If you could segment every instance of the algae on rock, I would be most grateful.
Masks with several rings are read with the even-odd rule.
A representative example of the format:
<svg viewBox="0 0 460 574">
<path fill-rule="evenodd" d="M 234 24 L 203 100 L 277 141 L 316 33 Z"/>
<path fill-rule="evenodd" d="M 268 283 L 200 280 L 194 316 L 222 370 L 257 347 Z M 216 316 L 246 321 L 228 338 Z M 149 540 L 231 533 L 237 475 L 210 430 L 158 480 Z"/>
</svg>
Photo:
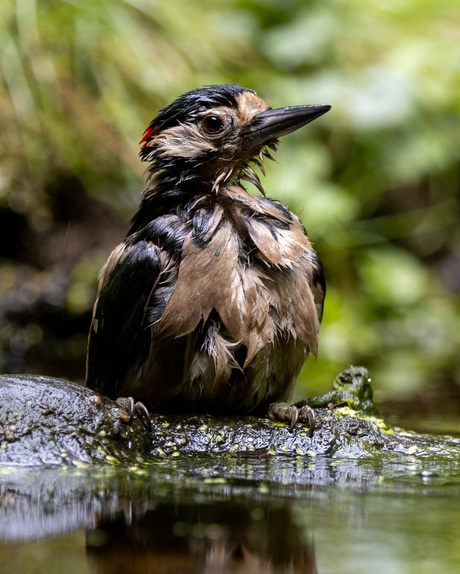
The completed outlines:
<svg viewBox="0 0 460 574">
<path fill-rule="evenodd" d="M 248 458 L 268 458 L 282 455 L 314 457 L 320 455 L 337 458 L 352 458 L 357 459 L 394 456 L 448 457 L 460 455 L 460 441 L 448 437 L 438 438 L 389 428 L 378 415 L 378 410 L 372 400 L 372 386 L 366 370 L 358 367 L 351 367 L 336 378 L 333 390 L 323 396 L 309 400 L 308 404 L 315 409 L 317 424 L 313 437 L 309 437 L 308 428 L 299 424 L 291 431 L 287 424 L 250 416 L 228 416 L 151 414 L 151 430 L 136 418 L 130 427 L 126 422 L 127 416 L 114 401 L 104 397 L 95 396 L 93 391 L 71 382 L 41 376 L 21 375 L 0 375 L 0 464 L 28 466 L 39 465 L 90 465 L 95 464 L 133 466 L 142 466 L 159 460 L 187 455 L 221 456 L 225 455 L 242 456 Z"/>
</svg>

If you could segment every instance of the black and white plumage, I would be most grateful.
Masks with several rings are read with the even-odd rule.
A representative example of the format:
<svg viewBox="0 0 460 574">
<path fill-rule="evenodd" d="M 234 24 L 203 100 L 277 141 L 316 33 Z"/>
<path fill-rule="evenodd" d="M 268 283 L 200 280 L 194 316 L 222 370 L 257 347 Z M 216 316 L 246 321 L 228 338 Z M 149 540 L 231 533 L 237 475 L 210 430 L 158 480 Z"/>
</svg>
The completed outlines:
<svg viewBox="0 0 460 574">
<path fill-rule="evenodd" d="M 155 410 L 224 413 L 266 412 L 270 404 L 290 399 L 297 377 L 309 351 L 316 355 L 325 289 L 323 270 L 299 219 L 277 202 L 263 196 L 252 196 L 241 186 L 241 180 L 249 180 L 263 193 L 260 181 L 250 162 L 257 164 L 263 173 L 263 159 L 274 148 L 278 138 L 304 125 L 328 111 L 331 106 L 297 106 L 272 110 L 252 90 L 233 84 L 202 88 L 183 95 L 161 111 L 143 134 L 141 159 L 150 163 L 141 203 L 125 241 L 115 248 L 102 270 L 89 338 L 87 362 L 87 386 L 110 397 L 131 396 Z M 289 417 L 298 416 L 288 409 Z"/>
</svg>

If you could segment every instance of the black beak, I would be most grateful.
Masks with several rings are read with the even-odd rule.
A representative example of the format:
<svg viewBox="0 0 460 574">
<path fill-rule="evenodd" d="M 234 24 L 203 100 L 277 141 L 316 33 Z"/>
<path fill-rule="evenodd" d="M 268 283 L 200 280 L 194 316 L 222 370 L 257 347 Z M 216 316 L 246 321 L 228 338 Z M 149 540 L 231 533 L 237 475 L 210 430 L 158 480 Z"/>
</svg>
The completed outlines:
<svg viewBox="0 0 460 574">
<path fill-rule="evenodd" d="M 245 129 L 243 133 L 249 142 L 255 147 L 276 139 L 292 132 L 300 128 L 324 114 L 331 109 L 331 105 L 306 105 L 302 106 L 295 106 L 276 109 L 269 109 L 255 116 L 252 121 Z"/>
</svg>

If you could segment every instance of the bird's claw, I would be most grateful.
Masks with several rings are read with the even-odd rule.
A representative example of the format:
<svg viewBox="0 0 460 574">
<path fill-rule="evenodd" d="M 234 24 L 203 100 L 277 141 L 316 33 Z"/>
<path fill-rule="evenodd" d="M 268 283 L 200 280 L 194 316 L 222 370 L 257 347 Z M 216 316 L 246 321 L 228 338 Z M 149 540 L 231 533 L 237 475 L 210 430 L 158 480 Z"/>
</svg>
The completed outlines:
<svg viewBox="0 0 460 574">
<path fill-rule="evenodd" d="M 135 402 L 133 397 L 119 397 L 115 402 L 128 413 L 129 419 L 128 424 L 132 424 L 135 415 L 137 414 L 138 418 L 151 430 L 151 425 L 150 414 L 147 408 L 141 401 Z"/>
<path fill-rule="evenodd" d="M 147 408 L 142 402 L 138 401 L 134 406 L 136 412 L 138 416 L 151 431 L 151 425 L 150 414 Z"/>
<path fill-rule="evenodd" d="M 275 403 L 269 406 L 268 414 L 269 418 L 290 423 L 290 430 L 292 431 L 298 422 L 308 422 L 309 428 L 309 436 L 312 438 L 315 427 L 315 414 L 312 408 L 307 405 L 300 408 L 293 405 L 292 406 L 285 403 Z"/>
</svg>

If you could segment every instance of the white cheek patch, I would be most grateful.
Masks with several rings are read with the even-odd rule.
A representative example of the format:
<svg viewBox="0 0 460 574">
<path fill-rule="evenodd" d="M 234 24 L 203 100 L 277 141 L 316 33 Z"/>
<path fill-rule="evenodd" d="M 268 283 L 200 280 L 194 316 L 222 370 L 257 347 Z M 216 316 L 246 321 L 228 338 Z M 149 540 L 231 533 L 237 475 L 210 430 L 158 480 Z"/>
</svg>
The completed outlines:
<svg viewBox="0 0 460 574">
<path fill-rule="evenodd" d="M 212 143 L 203 136 L 196 126 L 189 124 L 180 124 L 180 125 L 164 130 L 152 141 L 152 145 L 156 146 L 161 154 L 177 157 L 189 158 L 193 158 L 202 156 L 209 152 L 217 150 Z"/>
</svg>

